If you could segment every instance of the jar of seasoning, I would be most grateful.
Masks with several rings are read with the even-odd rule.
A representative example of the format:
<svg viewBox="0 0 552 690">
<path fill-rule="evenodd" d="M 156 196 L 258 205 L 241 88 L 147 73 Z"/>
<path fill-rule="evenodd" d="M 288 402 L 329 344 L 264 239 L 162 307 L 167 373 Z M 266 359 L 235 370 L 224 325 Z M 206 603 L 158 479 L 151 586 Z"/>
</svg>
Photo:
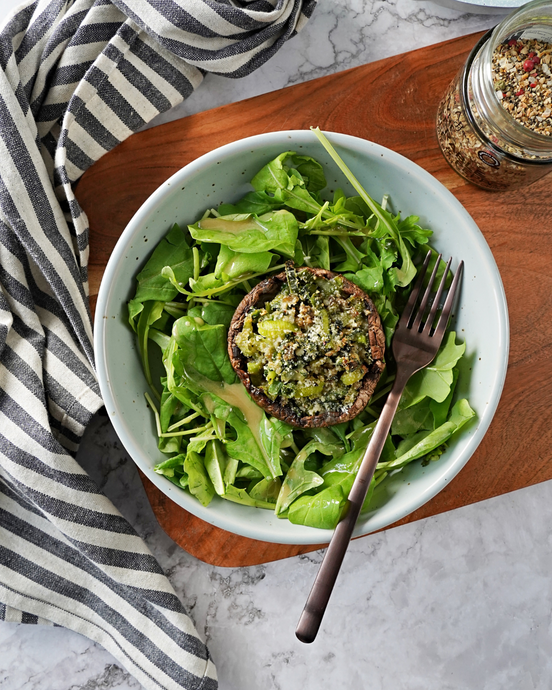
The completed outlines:
<svg viewBox="0 0 552 690">
<path fill-rule="evenodd" d="M 438 108 L 437 121 L 437 135 L 442 152 L 451 166 L 465 179 L 486 189 L 496 191 L 518 188 L 530 184 L 552 170 L 552 2 L 548 0 L 534 0 L 516 10 L 491 31 L 484 35 L 471 52 L 467 61 L 449 87 Z"/>
</svg>

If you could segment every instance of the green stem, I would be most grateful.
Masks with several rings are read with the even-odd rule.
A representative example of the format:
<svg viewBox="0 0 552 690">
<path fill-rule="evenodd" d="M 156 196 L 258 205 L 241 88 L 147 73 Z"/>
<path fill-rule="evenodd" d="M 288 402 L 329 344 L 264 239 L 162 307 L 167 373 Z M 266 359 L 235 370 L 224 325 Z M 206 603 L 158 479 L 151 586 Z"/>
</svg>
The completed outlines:
<svg viewBox="0 0 552 690">
<path fill-rule="evenodd" d="M 210 428 L 210 425 L 205 425 L 205 426 L 192 429 L 188 430 L 184 430 L 179 432 L 172 432 L 162 433 L 158 435 L 163 438 L 171 437 L 175 437 L 188 435 L 192 435 L 196 433 L 205 431 Z"/>
<path fill-rule="evenodd" d="M 193 259 L 193 277 L 196 282 L 199 278 L 200 272 L 200 266 L 199 251 L 197 247 L 192 247 Z"/>
<path fill-rule="evenodd" d="M 147 391 L 144 394 L 147 401 L 154 414 L 158 436 L 161 436 L 162 432 L 161 428 L 159 412 L 156 406 Z"/>
<path fill-rule="evenodd" d="M 170 432 L 178 428 L 183 425 L 188 423 L 199 416 L 201 415 L 197 412 L 191 414 L 172 425 L 168 427 L 167 432 Z"/>
<path fill-rule="evenodd" d="M 308 234 L 312 235 L 316 235 L 334 237 L 366 237 L 368 233 L 365 233 L 361 231 L 352 232 L 348 231 L 333 231 L 311 230 Z"/>
<path fill-rule="evenodd" d="M 165 306 L 168 306 L 172 308 L 177 309 L 184 311 L 187 311 L 189 307 L 188 308 L 188 304 L 185 304 L 181 302 L 177 302 L 170 301 L 166 302 L 165 301 Z"/>
<path fill-rule="evenodd" d="M 189 440 L 194 441 L 207 441 L 216 439 L 216 434 L 214 432 L 207 436 L 201 436 L 195 437 Z"/>
</svg>

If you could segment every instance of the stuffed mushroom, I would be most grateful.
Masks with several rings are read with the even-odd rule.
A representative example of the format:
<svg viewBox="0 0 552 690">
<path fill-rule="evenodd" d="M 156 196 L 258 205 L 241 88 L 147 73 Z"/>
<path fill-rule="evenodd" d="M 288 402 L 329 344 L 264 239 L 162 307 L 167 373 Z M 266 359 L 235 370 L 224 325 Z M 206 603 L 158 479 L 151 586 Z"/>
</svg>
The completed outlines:
<svg viewBox="0 0 552 690">
<path fill-rule="evenodd" d="M 341 275 L 322 269 L 303 267 L 297 269 L 288 261 L 285 271 L 261 282 L 245 297 L 237 308 L 229 328 L 228 349 L 233 368 L 254 400 L 270 414 L 297 427 L 318 427 L 336 424 L 350 420 L 363 410 L 372 395 L 384 368 L 385 337 L 377 310 L 369 296 Z"/>
</svg>

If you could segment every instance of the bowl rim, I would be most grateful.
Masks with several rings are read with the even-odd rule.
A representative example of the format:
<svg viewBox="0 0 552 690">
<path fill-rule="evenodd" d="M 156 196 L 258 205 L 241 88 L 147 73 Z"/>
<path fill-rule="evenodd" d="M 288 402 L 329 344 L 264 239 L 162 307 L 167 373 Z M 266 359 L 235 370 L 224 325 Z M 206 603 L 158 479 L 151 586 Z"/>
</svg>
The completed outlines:
<svg viewBox="0 0 552 690">
<path fill-rule="evenodd" d="M 104 318 L 112 297 L 111 287 L 120 261 L 123 261 L 138 227 L 163 204 L 165 197 L 173 193 L 176 182 L 197 174 L 227 155 L 234 155 L 282 141 L 282 151 L 286 141 L 312 133 L 307 129 L 269 132 L 242 138 L 207 152 L 184 166 L 172 175 L 149 196 L 131 218 L 119 238 L 106 266 L 99 289 L 94 324 L 94 345 L 97 375 L 102 396 L 115 430 L 124 447 L 137 466 L 158 489 L 181 507 L 207 523 L 247 538 L 268 542 L 299 545 L 328 543 L 334 531 L 301 526 L 289 534 L 268 535 L 262 522 L 250 521 L 245 529 L 241 520 L 201 505 L 196 499 L 153 471 L 153 466 L 141 462 L 141 449 L 128 432 L 126 424 L 117 413 L 118 406 L 112 391 L 108 373 L 109 368 L 105 350 L 106 328 L 111 319 Z M 328 139 L 337 147 L 366 148 L 363 153 L 377 158 L 383 157 L 408 174 L 414 173 L 420 182 L 466 218 L 480 260 L 484 260 L 493 283 L 500 348 L 497 358 L 490 399 L 478 416 L 477 427 L 454 462 L 425 491 L 406 501 L 402 511 L 397 511 L 392 520 L 378 520 L 380 509 L 357 523 L 353 537 L 363 536 L 385 528 L 411 514 L 440 492 L 463 468 L 474 453 L 487 431 L 497 409 L 506 377 L 509 353 L 509 321 L 506 297 L 501 277 L 489 246 L 480 230 L 467 211 L 451 192 L 431 174 L 404 156 L 379 144 L 353 135 L 324 131 Z"/>
</svg>

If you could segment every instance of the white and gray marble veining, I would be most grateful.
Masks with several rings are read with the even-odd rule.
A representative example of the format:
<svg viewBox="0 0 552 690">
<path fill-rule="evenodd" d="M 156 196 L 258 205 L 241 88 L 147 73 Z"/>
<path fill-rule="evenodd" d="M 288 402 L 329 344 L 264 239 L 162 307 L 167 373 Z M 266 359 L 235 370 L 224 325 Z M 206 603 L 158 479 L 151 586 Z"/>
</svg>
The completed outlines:
<svg viewBox="0 0 552 690">
<path fill-rule="evenodd" d="M 552 483 L 547 483 L 355 541 L 350 548 L 317 641 L 307 647 L 294 638 L 294 628 L 321 559 L 321 552 L 251 568 L 221 569 L 199 562 L 176 546 L 158 527 L 134 467 L 105 417 L 98 415 L 90 426 L 78 458 L 152 549 L 188 608 L 200 634 L 207 640 L 217 665 L 221 690 L 342 690 L 549 690 L 552 676 L 552 558 L 549 525 L 552 521 Z M 461 13 L 423 0 L 321 0 L 308 26 L 266 65 L 248 77 L 237 81 L 210 75 L 188 102 L 157 120 L 156 124 L 492 26 L 498 17 Z M 82 636 L 62 628 L 0 624 L 0 690 L 139 690 L 141 686 L 102 648 Z M 11 0 L 0 0 L 0 17 L 12 7 Z"/>
<path fill-rule="evenodd" d="M 352 542 L 318 638 L 312 646 L 301 645 L 294 637 L 294 628 L 322 556 L 320 552 L 251 568 L 218 568 L 201 563 L 177 547 L 158 527 L 135 469 L 105 417 L 97 416 L 90 427 L 80 457 L 84 465 L 148 543 L 187 606 L 199 632 L 208 643 L 217 664 L 221 690 L 332 690 L 346 688 L 377 690 L 548 690 L 552 673 L 552 566 L 551 537 L 548 527 L 552 519 L 552 482 L 547 483 Z M 5 624 L 0 626 L 0 690 L 138 690 L 141 686 L 119 666 L 107 652 L 85 638 L 64 629 Z"/>
<path fill-rule="evenodd" d="M 455 10 L 422 0 L 319 0 L 313 15 L 303 30 L 276 54 L 272 59 L 249 76 L 236 80 L 214 75 L 207 75 L 202 84 L 191 97 L 177 107 L 153 121 L 152 125 L 158 124 L 289 86 L 428 45 L 492 27 L 499 21 L 500 17 L 476 14 L 462 14 Z"/>
</svg>

